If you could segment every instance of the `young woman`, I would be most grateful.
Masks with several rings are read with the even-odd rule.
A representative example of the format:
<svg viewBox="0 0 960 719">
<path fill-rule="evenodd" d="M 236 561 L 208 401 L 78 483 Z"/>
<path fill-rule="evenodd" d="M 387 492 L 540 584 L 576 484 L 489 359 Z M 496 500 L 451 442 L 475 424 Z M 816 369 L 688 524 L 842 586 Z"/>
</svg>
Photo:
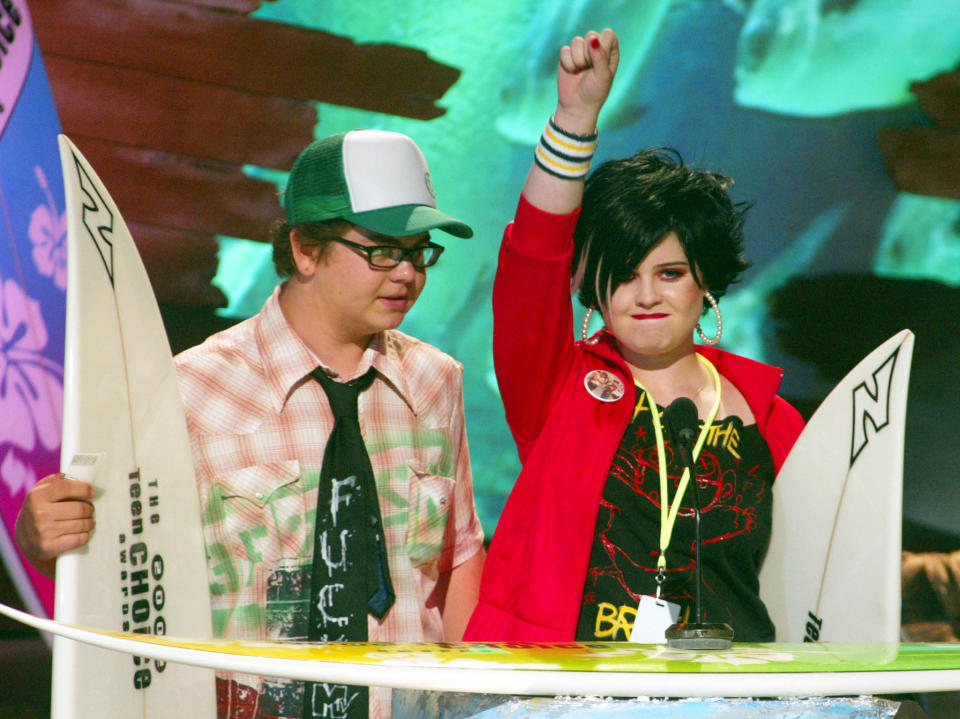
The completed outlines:
<svg viewBox="0 0 960 719">
<path fill-rule="evenodd" d="M 557 108 L 544 133 L 512 223 L 505 232 L 494 290 L 494 355 L 500 389 L 523 467 L 493 538 L 481 584 L 480 601 L 464 638 L 470 640 L 560 640 L 627 639 L 635 621 L 663 621 L 637 613 L 645 597 L 660 597 L 692 611 L 694 593 L 694 486 L 698 486 L 702 509 L 704 622 L 728 622 L 740 641 L 773 641 L 775 630 L 759 597 L 758 574 L 771 530 L 771 483 L 804 424 L 798 413 L 777 395 L 781 370 L 713 348 L 723 326 L 716 301 L 747 266 L 741 256 L 744 207 L 732 204 L 723 175 L 692 170 L 667 151 L 649 151 L 601 165 L 583 185 L 596 143 L 596 122 L 620 60 L 616 34 L 608 30 L 574 38 L 560 53 Z M 687 479 L 669 433 L 662 426 L 662 409 L 679 397 L 691 398 L 701 421 L 695 447 L 696 485 Z M 601 313 L 605 327 L 588 339 L 572 341 L 571 287 L 590 310 Z M 703 313 L 716 316 L 716 337 L 705 337 L 698 324 Z M 695 330 L 707 346 L 694 344 Z"/>
</svg>

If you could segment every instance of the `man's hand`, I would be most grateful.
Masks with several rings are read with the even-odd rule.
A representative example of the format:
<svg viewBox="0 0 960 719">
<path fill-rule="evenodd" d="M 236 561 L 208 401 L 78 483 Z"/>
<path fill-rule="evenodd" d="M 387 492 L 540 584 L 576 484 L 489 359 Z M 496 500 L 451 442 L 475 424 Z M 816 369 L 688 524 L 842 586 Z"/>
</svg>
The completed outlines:
<svg viewBox="0 0 960 719">
<path fill-rule="evenodd" d="M 16 540 L 22 552 L 35 567 L 49 577 L 53 577 L 57 557 L 64 552 L 86 544 L 95 525 L 93 506 L 90 501 L 93 497 L 93 486 L 87 483 L 66 478 L 61 472 L 43 478 L 29 490 L 17 519 L 15 528 Z"/>
</svg>

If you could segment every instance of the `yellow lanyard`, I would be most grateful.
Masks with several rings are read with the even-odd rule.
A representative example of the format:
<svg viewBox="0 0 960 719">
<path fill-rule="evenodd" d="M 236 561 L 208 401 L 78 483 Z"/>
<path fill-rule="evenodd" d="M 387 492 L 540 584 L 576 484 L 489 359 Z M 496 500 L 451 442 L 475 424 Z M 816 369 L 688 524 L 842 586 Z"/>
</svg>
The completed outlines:
<svg viewBox="0 0 960 719">
<path fill-rule="evenodd" d="M 660 506 L 661 524 L 660 529 L 657 586 L 657 598 L 659 596 L 666 569 L 666 551 L 670 543 L 676 518 L 680 509 L 681 501 L 690 480 L 689 469 L 685 467 L 672 505 L 668 501 L 668 477 L 663 433 L 656 404 L 651 394 L 635 378 L 635 383 L 647 396 L 650 406 L 656 441 L 658 456 L 660 488 Z M 700 432 L 692 454 L 694 461 L 697 459 L 718 411 L 721 397 L 721 385 L 719 375 L 714 366 L 702 355 L 697 354 L 697 358 L 708 370 L 714 380 L 715 390 L 715 400 Z"/>
</svg>

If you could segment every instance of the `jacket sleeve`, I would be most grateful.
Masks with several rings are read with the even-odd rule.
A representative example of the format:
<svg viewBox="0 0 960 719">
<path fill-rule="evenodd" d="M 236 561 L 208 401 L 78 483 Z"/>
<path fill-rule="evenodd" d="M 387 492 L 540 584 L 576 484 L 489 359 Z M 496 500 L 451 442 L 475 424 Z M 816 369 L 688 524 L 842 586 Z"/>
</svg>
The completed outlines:
<svg viewBox="0 0 960 719">
<path fill-rule="evenodd" d="M 552 215 L 533 207 L 521 196 L 514 222 L 505 229 L 493 291 L 494 335 L 493 339 L 494 365 L 507 419 L 523 462 L 529 448 L 540 432 L 557 394 L 558 388 L 574 359 L 573 318 L 570 295 L 570 266 L 573 249 L 572 236 L 579 212 L 563 215 Z"/>
<path fill-rule="evenodd" d="M 778 473 L 796 441 L 804 428 L 805 423 L 799 411 L 781 397 L 775 396 L 773 402 L 770 415 L 767 425 L 769 429 L 765 438 L 770 449 L 774 464 L 775 472 Z"/>
</svg>

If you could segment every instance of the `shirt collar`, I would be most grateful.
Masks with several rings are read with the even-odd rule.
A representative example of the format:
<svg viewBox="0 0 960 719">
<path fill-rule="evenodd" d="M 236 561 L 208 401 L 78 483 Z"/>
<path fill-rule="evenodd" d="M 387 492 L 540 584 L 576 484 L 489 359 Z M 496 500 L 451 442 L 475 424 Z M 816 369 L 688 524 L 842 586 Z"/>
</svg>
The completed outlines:
<svg viewBox="0 0 960 719">
<path fill-rule="evenodd" d="M 773 406 L 774 399 L 782 381 L 783 372 L 781 368 L 768 365 L 711 346 L 695 345 L 696 352 L 702 355 L 712 362 L 720 374 L 728 378 L 741 392 L 758 422 L 763 426 Z M 612 334 L 604 330 L 599 330 L 597 341 L 592 344 L 581 343 L 583 349 L 619 367 L 623 375 L 622 379 L 629 385 L 633 382 L 632 374 L 616 347 Z"/>
<path fill-rule="evenodd" d="M 283 315 L 279 301 L 282 283 L 273 292 L 260 312 L 256 335 L 260 354 L 263 359 L 265 375 L 270 386 L 277 412 L 281 411 L 292 393 L 305 382 L 314 380 L 310 375 L 318 366 L 332 376 L 337 376 L 312 351 L 294 330 Z M 382 332 L 375 335 L 365 350 L 354 376 L 343 379 L 346 381 L 365 374 L 372 366 L 401 397 L 415 411 L 409 386 L 402 368 L 401 355 L 403 334 L 396 332 Z"/>
</svg>

